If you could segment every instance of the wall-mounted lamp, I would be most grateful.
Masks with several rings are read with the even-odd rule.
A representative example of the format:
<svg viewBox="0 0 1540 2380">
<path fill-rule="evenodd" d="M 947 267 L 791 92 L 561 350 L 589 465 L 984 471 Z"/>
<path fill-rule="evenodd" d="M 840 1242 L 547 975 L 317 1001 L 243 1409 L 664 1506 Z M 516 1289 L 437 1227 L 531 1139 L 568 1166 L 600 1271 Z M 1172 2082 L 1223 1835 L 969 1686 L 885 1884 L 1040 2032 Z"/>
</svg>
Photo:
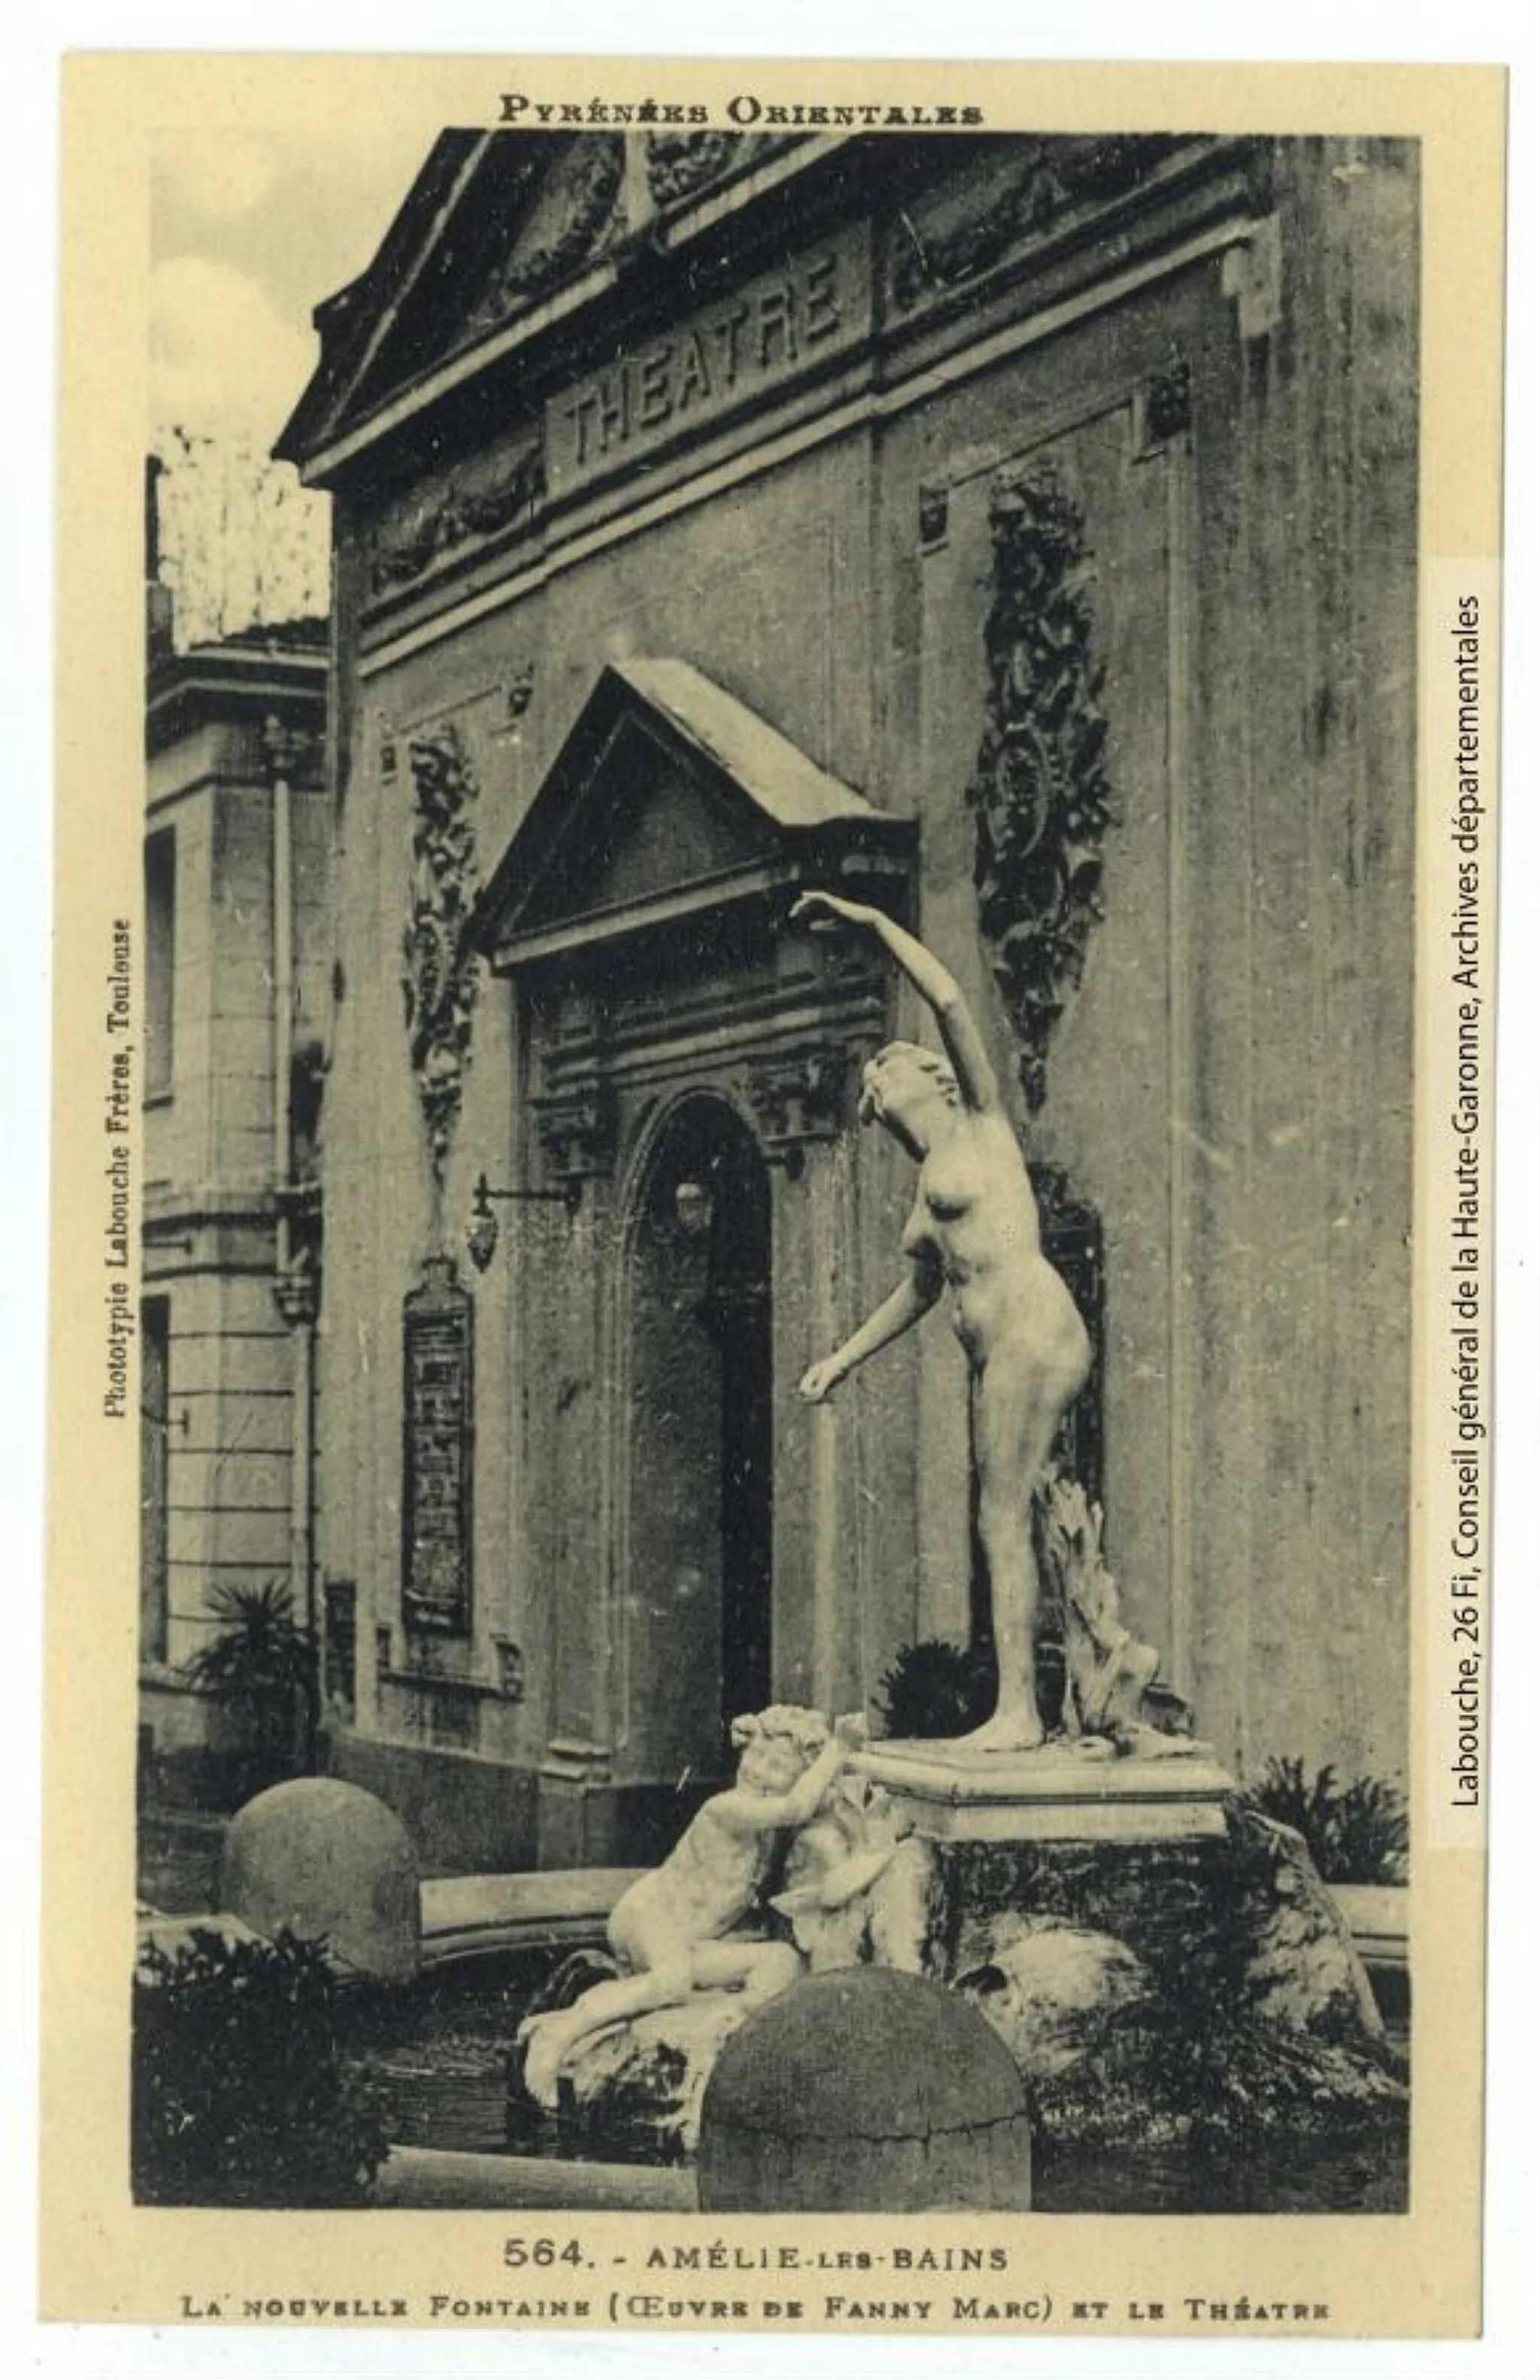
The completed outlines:
<svg viewBox="0 0 1540 2380">
<path fill-rule="evenodd" d="M 564 1208 L 569 1218 L 575 1217 L 581 1203 L 581 1182 L 571 1178 L 561 1189 L 494 1188 L 483 1170 L 474 1186 L 471 1214 L 466 1235 L 467 1249 L 479 1273 L 486 1271 L 491 1261 L 499 1237 L 498 1220 L 493 1211 L 493 1202 L 559 1204 Z"/>
</svg>

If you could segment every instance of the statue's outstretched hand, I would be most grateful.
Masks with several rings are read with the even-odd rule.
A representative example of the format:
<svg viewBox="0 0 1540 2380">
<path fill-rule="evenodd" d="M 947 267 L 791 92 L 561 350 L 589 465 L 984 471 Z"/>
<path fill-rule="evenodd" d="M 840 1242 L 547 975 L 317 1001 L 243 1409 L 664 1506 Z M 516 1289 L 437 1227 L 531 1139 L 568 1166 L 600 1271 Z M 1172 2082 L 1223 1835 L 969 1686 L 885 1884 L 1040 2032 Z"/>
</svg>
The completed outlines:
<svg viewBox="0 0 1540 2380">
<path fill-rule="evenodd" d="M 832 1731 L 835 1741 L 848 1750 L 858 1749 L 866 1743 L 867 1736 L 867 1720 L 861 1712 L 844 1714 L 835 1719 Z"/>
<path fill-rule="evenodd" d="M 809 1366 L 799 1382 L 798 1394 L 806 1402 L 821 1404 L 827 1402 L 844 1375 L 833 1357 L 828 1357 Z"/>
<path fill-rule="evenodd" d="M 868 905 L 848 901 L 841 896 L 822 891 L 812 891 L 800 894 L 790 912 L 791 923 L 808 925 L 819 930 L 828 931 L 841 924 L 855 927 L 868 927 L 876 914 Z"/>
</svg>

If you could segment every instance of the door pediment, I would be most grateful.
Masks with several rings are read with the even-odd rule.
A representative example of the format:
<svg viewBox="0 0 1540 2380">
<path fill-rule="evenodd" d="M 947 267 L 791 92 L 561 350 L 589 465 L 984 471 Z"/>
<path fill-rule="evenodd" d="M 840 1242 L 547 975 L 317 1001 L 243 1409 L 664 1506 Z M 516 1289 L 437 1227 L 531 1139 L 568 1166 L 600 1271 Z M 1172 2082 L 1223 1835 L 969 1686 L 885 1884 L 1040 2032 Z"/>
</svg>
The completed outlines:
<svg viewBox="0 0 1540 2380">
<path fill-rule="evenodd" d="M 476 939 L 501 974 L 715 909 L 840 877 L 902 874 L 913 824 L 885 814 L 691 665 L 672 658 L 607 664 L 490 882 L 479 905 Z"/>
</svg>

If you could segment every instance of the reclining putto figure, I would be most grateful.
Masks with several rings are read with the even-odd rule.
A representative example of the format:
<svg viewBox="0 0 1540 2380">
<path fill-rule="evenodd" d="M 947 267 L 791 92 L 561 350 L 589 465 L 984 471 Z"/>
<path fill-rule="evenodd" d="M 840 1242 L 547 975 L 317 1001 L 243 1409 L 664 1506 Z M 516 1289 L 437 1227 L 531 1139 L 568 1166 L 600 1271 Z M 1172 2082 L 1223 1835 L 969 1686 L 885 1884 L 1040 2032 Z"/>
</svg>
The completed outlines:
<svg viewBox="0 0 1540 2380">
<path fill-rule="evenodd" d="M 555 2107 L 560 2070 L 588 2036 L 625 2019 L 687 2001 L 696 1990 L 735 1989 L 756 2001 L 767 1999 L 798 1979 L 803 1962 L 789 1942 L 723 1939 L 755 1910 L 782 1830 L 799 1828 L 813 1818 L 839 1771 L 866 1738 L 860 1716 L 841 1717 L 832 1729 L 819 1711 L 778 1705 L 734 1721 L 730 1733 L 740 1756 L 735 1784 L 705 1803 L 665 1861 L 626 1889 L 610 1916 L 607 1937 L 624 1973 L 588 1991 L 571 2008 L 533 2016 L 520 2028 L 524 2088 L 540 2106 Z"/>
</svg>

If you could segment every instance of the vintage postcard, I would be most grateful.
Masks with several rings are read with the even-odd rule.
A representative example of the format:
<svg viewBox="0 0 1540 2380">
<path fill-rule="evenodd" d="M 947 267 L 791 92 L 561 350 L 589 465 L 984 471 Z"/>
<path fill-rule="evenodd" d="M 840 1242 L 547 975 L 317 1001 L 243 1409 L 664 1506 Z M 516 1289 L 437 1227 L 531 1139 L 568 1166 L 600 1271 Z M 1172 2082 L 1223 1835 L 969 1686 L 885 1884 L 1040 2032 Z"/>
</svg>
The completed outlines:
<svg viewBox="0 0 1540 2380">
<path fill-rule="evenodd" d="M 1504 77 L 1491 68 L 973 67 L 146 55 L 77 57 L 66 71 L 57 952 L 42 2306 L 51 2319 L 275 2329 L 1288 2338 L 1470 2336 L 1480 2327 L 1483 1954 L 1489 1752 L 1492 1237 Z"/>
</svg>

